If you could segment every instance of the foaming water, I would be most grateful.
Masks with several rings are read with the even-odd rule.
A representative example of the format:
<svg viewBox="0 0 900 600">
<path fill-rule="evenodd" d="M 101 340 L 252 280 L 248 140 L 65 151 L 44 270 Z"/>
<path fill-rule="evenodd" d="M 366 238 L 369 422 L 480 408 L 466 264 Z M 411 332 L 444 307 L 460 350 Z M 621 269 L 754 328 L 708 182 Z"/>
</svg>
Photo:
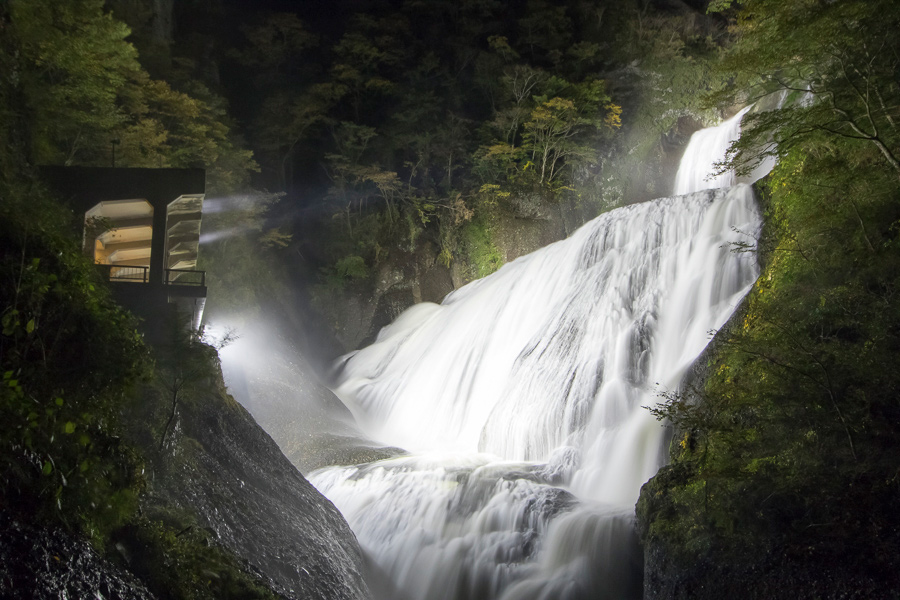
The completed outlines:
<svg viewBox="0 0 900 600">
<path fill-rule="evenodd" d="M 346 357 L 336 392 L 352 411 L 363 430 L 374 439 L 409 450 L 413 455 L 351 467 L 331 467 L 311 474 L 310 479 L 344 514 L 393 598 L 442 599 L 638 598 L 641 594 L 641 556 L 633 530 L 633 507 L 642 484 L 658 470 L 664 457 L 664 428 L 642 407 L 655 404 L 659 390 L 676 390 L 685 372 L 709 341 L 709 331 L 721 327 L 759 274 L 752 254 L 731 252 L 731 244 L 755 236 L 761 223 L 749 186 L 737 185 L 634 205 L 603 214 L 566 239 L 506 265 L 495 274 L 457 290 L 440 304 L 419 304 L 383 330 L 374 344 Z"/>
</svg>

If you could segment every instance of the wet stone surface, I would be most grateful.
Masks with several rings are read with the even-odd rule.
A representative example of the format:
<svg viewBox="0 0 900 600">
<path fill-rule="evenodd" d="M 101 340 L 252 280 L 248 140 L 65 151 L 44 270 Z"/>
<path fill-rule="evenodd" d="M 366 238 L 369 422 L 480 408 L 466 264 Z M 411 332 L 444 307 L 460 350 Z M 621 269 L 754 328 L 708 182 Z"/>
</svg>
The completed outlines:
<svg viewBox="0 0 900 600">
<path fill-rule="evenodd" d="M 61 530 L 53 530 L 29 524 L 0 509 L 0 598 L 12 600 L 82 600 L 151 600 L 156 598 L 129 573 L 99 556 L 86 540 L 75 537 Z"/>
</svg>

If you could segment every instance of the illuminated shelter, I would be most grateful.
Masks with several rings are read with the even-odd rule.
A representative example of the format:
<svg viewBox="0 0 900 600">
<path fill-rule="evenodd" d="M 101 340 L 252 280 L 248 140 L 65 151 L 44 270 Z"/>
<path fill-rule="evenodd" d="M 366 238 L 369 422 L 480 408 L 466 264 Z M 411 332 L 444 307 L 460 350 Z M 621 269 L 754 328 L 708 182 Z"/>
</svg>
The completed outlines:
<svg viewBox="0 0 900 600">
<path fill-rule="evenodd" d="M 190 316 L 190 328 L 195 331 L 200 324 L 207 294 L 205 271 L 196 270 L 203 202 L 205 194 L 205 171 L 200 169 L 75 167 L 53 167 L 42 167 L 44 177 L 76 212 L 84 215 L 83 251 L 107 274 L 117 300 L 128 309 L 144 318 L 149 330 L 153 332 L 153 323 L 174 306 L 182 314 Z"/>
</svg>

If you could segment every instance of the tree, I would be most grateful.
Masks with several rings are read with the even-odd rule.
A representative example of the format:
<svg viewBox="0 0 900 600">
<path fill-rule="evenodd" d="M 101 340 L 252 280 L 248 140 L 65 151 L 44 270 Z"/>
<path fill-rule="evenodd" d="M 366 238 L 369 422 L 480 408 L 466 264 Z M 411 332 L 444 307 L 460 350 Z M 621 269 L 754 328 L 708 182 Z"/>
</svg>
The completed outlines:
<svg viewBox="0 0 900 600">
<path fill-rule="evenodd" d="M 123 405 L 133 385 L 145 375 L 146 352 L 134 318 L 113 302 L 93 266 L 83 257 L 69 226 L 66 209 L 50 199 L 37 181 L 23 176 L 26 167 L 21 166 L 0 178 L 0 292 L 0 375 L 0 499 L 5 507 L 65 522 L 99 538 L 124 520 L 134 508 L 139 481 L 134 453 L 121 443 L 119 421 Z M 7 154 L 12 149 L 4 147 L 0 154 Z M 6 122 L 7 132 L 16 129 Z M 0 98 L 9 98 L 3 89 Z"/>
<path fill-rule="evenodd" d="M 564 56 L 564 50 L 571 45 L 573 25 L 565 6 L 555 6 L 543 0 L 529 0 L 525 16 L 519 19 L 518 24 L 521 31 L 519 43 L 522 48 L 527 49 L 533 60 L 539 56 L 548 58 L 553 65 L 558 65 Z"/>
<path fill-rule="evenodd" d="M 494 120 L 494 124 L 505 131 L 506 142 L 512 147 L 517 145 L 521 124 L 528 118 L 533 96 L 539 86 L 545 82 L 548 76 L 545 72 L 534 69 L 526 65 L 513 65 L 504 75 L 501 80 L 507 92 L 507 96 L 512 102 L 507 108 L 497 113 Z"/>
<path fill-rule="evenodd" d="M 103 10 L 103 0 L 78 0 L 62 3 L 45 0 L 10 0 L 10 17 L 14 35 L 21 53 L 21 87 L 30 116 L 33 155 L 38 163 L 74 164 L 89 156 L 93 161 L 106 156 L 115 130 L 124 123 L 126 116 L 118 103 L 120 92 L 140 71 L 136 50 L 125 40 L 129 33 L 128 28 Z"/>
<path fill-rule="evenodd" d="M 783 109 L 760 113 L 746 120 L 748 134 L 735 149 L 736 162 L 748 167 L 764 155 L 771 154 L 782 156 L 819 134 L 871 144 L 900 179 L 900 132 L 896 126 L 900 117 L 900 93 L 896 81 L 900 60 L 896 50 L 900 37 L 900 10 L 894 2 L 883 0 L 863 1 L 781 3 L 768 0 L 753 0 L 741 4 L 735 27 L 740 38 L 726 55 L 721 67 L 736 74 L 733 84 L 714 100 L 745 95 L 751 102 L 777 94 L 788 99 Z"/>
<path fill-rule="evenodd" d="M 572 84 L 559 77 L 551 76 L 542 81 L 541 76 L 526 69 L 514 68 L 507 77 L 512 95 L 511 107 L 492 123 L 508 141 L 481 147 L 477 155 L 482 174 L 503 175 L 507 181 L 521 185 L 531 180 L 537 185 L 554 189 L 562 171 L 580 161 L 596 160 L 601 138 L 621 126 L 620 116 L 621 108 L 614 104 L 606 93 L 604 81 L 591 78 L 577 84 Z M 529 94 L 538 89 L 542 94 Z M 521 143 L 518 148 L 515 142 L 520 139 Z M 518 131 L 512 131 L 514 125 Z"/>
<path fill-rule="evenodd" d="M 274 155 L 276 167 L 278 171 L 280 188 L 285 191 L 290 191 L 293 187 L 293 168 L 295 155 L 298 145 L 309 137 L 312 131 L 318 130 L 317 126 L 328 122 L 327 110 L 332 102 L 325 94 L 331 89 L 327 86 L 318 85 L 300 95 L 287 92 L 278 92 L 264 100 L 257 122 L 258 127 L 257 138 L 258 149 L 263 153 Z"/>
<path fill-rule="evenodd" d="M 208 390 L 214 386 L 217 364 L 216 350 L 200 341 L 196 332 L 189 330 L 190 319 L 171 309 L 165 316 L 162 326 L 163 334 L 161 341 L 155 345 L 155 366 L 154 370 L 156 382 L 166 396 L 169 406 L 169 413 L 160 435 L 159 448 L 160 453 L 164 450 L 168 434 L 176 418 L 179 406 L 186 398 Z"/>
<path fill-rule="evenodd" d="M 371 103 L 374 99 L 390 93 L 396 84 L 391 75 L 391 70 L 402 62 L 404 49 L 401 40 L 408 28 L 406 21 L 399 14 L 389 18 L 379 19 L 356 14 L 352 27 L 333 48 L 336 57 L 331 69 L 331 83 L 335 90 L 335 96 L 348 99 L 354 121 L 362 122 L 364 102 L 368 104 L 367 109 L 371 112 Z"/>
<path fill-rule="evenodd" d="M 336 152 L 329 154 L 325 156 L 330 168 L 329 173 L 332 184 L 328 195 L 336 200 L 343 206 L 345 202 L 348 210 L 355 203 L 359 204 L 361 198 L 358 187 L 365 179 L 365 173 L 369 168 L 364 161 L 364 157 L 371 140 L 377 135 L 374 128 L 352 122 L 342 122 L 332 129 L 332 137 L 334 141 Z"/>
<path fill-rule="evenodd" d="M 569 142 L 576 132 L 577 121 L 574 102 L 570 100 L 556 97 L 541 103 L 531 112 L 529 120 L 525 124 L 524 142 L 531 148 L 531 159 L 539 165 L 540 176 L 539 183 L 550 182 L 554 180 L 558 163 L 578 150 Z"/>
<path fill-rule="evenodd" d="M 247 185 L 249 171 L 259 170 L 251 152 L 242 148 L 233 138 L 226 110 L 221 100 L 205 89 L 198 89 L 194 96 L 173 89 L 167 82 L 152 79 L 141 71 L 123 92 L 124 119 L 121 127 L 114 131 L 120 143 L 121 152 L 118 164 L 139 167 L 202 167 L 207 169 L 208 191 L 211 195 L 227 193 Z M 194 88 L 203 88 L 198 83 Z"/>
<path fill-rule="evenodd" d="M 260 24 L 242 28 L 249 44 L 244 50 L 236 53 L 239 62 L 253 69 L 257 83 L 270 86 L 277 83 L 283 78 L 291 78 L 304 52 L 317 44 L 319 38 L 309 32 L 297 16 L 291 13 L 274 13 L 266 16 Z"/>
<path fill-rule="evenodd" d="M 241 148 L 233 135 L 223 100 L 198 83 L 189 83 L 191 93 L 178 91 L 165 81 L 152 79 L 140 65 L 135 48 L 126 41 L 130 30 L 105 10 L 102 0 L 79 0 L 64 3 L 14 0 L 10 5 L 11 31 L 21 56 L 19 73 L 25 110 L 29 112 L 32 157 L 36 163 L 95 165 L 111 165 L 113 144 L 119 145 L 118 166 L 204 167 L 209 171 L 210 193 L 222 193 L 246 183 L 248 172 L 258 168 L 249 152 Z"/>
<path fill-rule="evenodd" d="M 767 220 L 760 243 L 764 269 L 739 318 L 719 333 L 703 385 L 694 398 L 671 396 L 657 412 L 681 428 L 671 449 L 673 461 L 642 494 L 640 511 L 647 538 L 677 553 L 685 548 L 730 566 L 751 564 L 755 577 L 769 578 L 773 563 L 839 566 L 854 577 L 874 581 L 876 590 L 897 587 L 893 558 L 900 547 L 900 531 L 895 504 L 900 375 L 893 366 L 900 338 L 900 312 L 895 301 L 900 260 L 896 121 L 900 95 L 896 80 L 900 65 L 896 52 L 900 7 L 890 2 L 779 2 L 748 0 L 735 7 L 735 34 L 739 36 L 723 63 L 734 83 L 712 100 L 761 100 L 757 113 L 748 115 L 740 141 L 733 147 L 732 164 L 746 168 L 765 155 L 775 155 L 779 162 L 762 186 Z M 696 564 L 696 554 L 676 561 Z"/>
</svg>

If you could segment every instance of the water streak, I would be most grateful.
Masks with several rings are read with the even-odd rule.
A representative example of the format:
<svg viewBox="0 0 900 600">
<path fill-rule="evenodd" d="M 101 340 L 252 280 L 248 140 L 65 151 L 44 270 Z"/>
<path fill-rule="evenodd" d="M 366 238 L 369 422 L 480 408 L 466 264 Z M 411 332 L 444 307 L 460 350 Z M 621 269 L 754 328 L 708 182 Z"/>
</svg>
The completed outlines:
<svg viewBox="0 0 900 600">
<path fill-rule="evenodd" d="M 761 223 L 749 186 L 737 185 L 634 205 L 603 214 L 567 239 L 510 263 L 495 274 L 455 291 L 440 305 L 418 304 L 381 332 L 375 343 L 345 358 L 337 391 L 368 436 L 412 451 L 410 456 L 350 467 L 332 467 L 312 473 L 311 480 L 344 514 L 384 581 L 385 596 L 414 599 L 499 598 L 506 600 L 549 598 L 640 598 L 641 555 L 632 531 L 633 507 L 641 486 L 663 462 L 664 428 L 642 407 L 656 403 L 659 390 L 676 390 L 687 368 L 708 343 L 708 332 L 722 326 L 758 275 L 753 255 L 732 252 L 731 242 L 752 241 Z M 722 156 L 729 140 L 725 134 L 693 150 L 687 160 L 710 165 L 716 158 L 694 156 L 702 152 Z M 697 175 L 692 186 L 709 183 Z"/>
</svg>

